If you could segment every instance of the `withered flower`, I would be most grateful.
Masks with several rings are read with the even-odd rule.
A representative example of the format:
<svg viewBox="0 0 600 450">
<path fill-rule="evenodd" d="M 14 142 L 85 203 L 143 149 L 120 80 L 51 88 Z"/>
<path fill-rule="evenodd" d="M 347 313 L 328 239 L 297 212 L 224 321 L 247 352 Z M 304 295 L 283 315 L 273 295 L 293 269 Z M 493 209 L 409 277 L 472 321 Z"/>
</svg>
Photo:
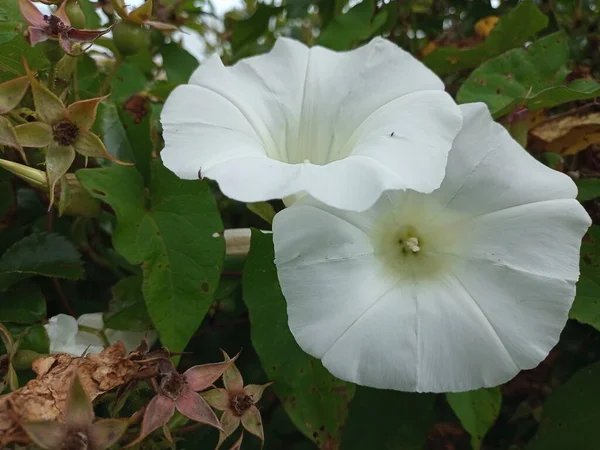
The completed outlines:
<svg viewBox="0 0 600 450">
<path fill-rule="evenodd" d="M 49 39 L 54 40 L 58 40 L 64 51 L 70 55 L 73 55 L 72 48 L 74 43 L 91 43 L 101 36 L 109 32 L 111 28 L 103 30 L 98 30 L 78 29 L 72 26 L 66 12 L 67 1 L 65 0 L 55 12 L 54 14 L 46 15 L 41 12 L 30 0 L 18 0 L 21 14 L 30 25 L 27 31 L 27 37 L 29 42 L 32 46 Z"/>
<path fill-rule="evenodd" d="M 141 5 L 130 12 L 126 11 L 124 0 L 112 0 L 112 5 L 114 9 L 123 20 L 140 25 L 147 25 L 162 31 L 172 31 L 178 29 L 175 26 L 160 22 L 151 20 L 153 7 L 152 0 L 147 0 Z"/>
<path fill-rule="evenodd" d="M 24 160 L 27 161 L 25 154 L 17 139 L 17 135 L 13 125 L 7 118 L 1 116 L 10 112 L 18 105 L 27 91 L 29 84 L 29 78 L 25 76 L 0 83 L 0 145 L 16 148 L 21 154 Z"/>
<path fill-rule="evenodd" d="M 136 445 L 152 432 L 166 424 L 173 415 L 176 409 L 182 414 L 192 420 L 212 426 L 221 430 L 221 426 L 214 412 L 198 392 L 208 388 L 233 364 L 234 359 L 218 363 L 199 365 L 190 368 L 182 374 L 179 374 L 171 363 L 167 366 L 161 364 L 160 380 L 157 387 L 158 393 L 149 403 L 144 414 L 139 437 L 128 446 Z"/>
<path fill-rule="evenodd" d="M 76 152 L 86 157 L 96 157 L 105 158 L 119 164 L 131 165 L 120 161 L 110 154 L 99 137 L 90 131 L 96 117 L 97 105 L 107 97 L 102 97 L 78 101 L 66 107 L 58 97 L 38 81 L 25 64 L 31 86 L 36 115 L 39 121 L 19 125 L 15 127 L 18 143 L 24 147 L 46 148 L 46 169 L 49 184 L 50 206 L 52 206 L 54 198 L 54 189 L 58 180 L 66 173 L 74 160 Z"/>
<path fill-rule="evenodd" d="M 244 386 L 243 377 L 233 362 L 223 374 L 223 381 L 225 388 L 216 388 L 203 394 L 204 399 L 215 409 L 224 411 L 221 420 L 222 431 L 216 449 L 239 427 L 240 423 L 249 432 L 260 438 L 264 443 L 264 435 L 261 416 L 256 404 L 262 396 L 265 389 L 273 383 L 269 383 L 262 385 L 250 385 Z M 226 361 L 231 361 L 228 355 L 223 351 Z"/>
<path fill-rule="evenodd" d="M 65 423 L 51 422 L 29 422 L 21 424 L 22 427 L 33 441 L 41 448 L 52 450 L 104 450 L 115 444 L 125 432 L 129 422 L 125 419 L 103 419 L 93 422 L 94 414 L 92 403 L 83 388 L 78 376 L 75 374 L 67 399 L 67 405 L 65 411 Z"/>
</svg>

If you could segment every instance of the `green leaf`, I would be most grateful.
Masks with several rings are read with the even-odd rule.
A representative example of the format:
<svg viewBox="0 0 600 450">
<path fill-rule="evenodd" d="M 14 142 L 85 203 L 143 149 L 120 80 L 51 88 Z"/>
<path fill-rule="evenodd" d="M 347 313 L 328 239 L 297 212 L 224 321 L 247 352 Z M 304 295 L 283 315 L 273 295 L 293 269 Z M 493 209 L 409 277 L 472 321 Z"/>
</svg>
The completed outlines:
<svg viewBox="0 0 600 450">
<path fill-rule="evenodd" d="M 470 48 L 440 47 L 427 56 L 423 62 L 439 75 L 444 75 L 475 67 L 492 58 L 503 53 L 508 50 L 521 46 L 548 25 L 548 19 L 532 1 L 523 1 L 512 10 L 502 17 L 490 34 L 482 43 Z"/>
<path fill-rule="evenodd" d="M 106 328 L 119 330 L 136 331 L 146 331 L 152 328 L 151 321 L 147 311 L 142 290 L 142 285 L 143 279 L 139 276 L 132 276 L 120 280 L 113 288 L 113 297 L 109 305 L 109 311 L 104 314 L 104 323 Z"/>
<path fill-rule="evenodd" d="M 456 393 L 447 393 L 446 398 L 464 428 L 468 431 L 471 436 L 471 445 L 474 450 L 479 450 L 483 439 L 485 435 L 493 425 L 499 416 L 501 406 L 502 398 L 499 388 L 495 387 L 493 388 L 484 388 L 472 391 Z"/>
<path fill-rule="evenodd" d="M 79 254 L 73 244 L 61 235 L 44 233 L 35 233 L 24 238 L 17 242 L 5 252 L 0 260 L 0 292 L 19 281 L 35 275 L 72 279 L 78 279 L 84 276 Z"/>
<path fill-rule="evenodd" d="M 285 301 L 279 287 L 274 260 L 272 236 L 253 229 L 250 253 L 244 269 L 242 283 L 244 300 L 249 310 L 252 342 L 269 380 L 274 381 L 273 389 L 281 401 L 288 415 L 297 428 L 321 448 L 337 448 L 341 439 L 341 431 L 347 416 L 347 406 L 354 394 L 354 385 L 336 379 L 323 367 L 320 361 L 304 353 L 296 343 L 288 327 Z"/>
<path fill-rule="evenodd" d="M 600 423 L 600 408 L 598 408 L 598 400 L 600 396 L 600 361 L 580 370 L 565 383 L 557 388 L 544 404 L 537 437 L 533 439 L 527 447 L 527 450 L 563 450 L 567 449 L 588 450 L 597 450 L 600 446 L 600 433 L 598 433 L 598 423 Z"/>
<path fill-rule="evenodd" d="M 148 312 L 164 344 L 172 351 L 181 351 L 199 326 L 210 305 L 219 280 L 224 251 L 223 228 L 215 202 L 205 182 L 181 180 L 165 168 L 159 160 L 154 160 L 152 168 L 152 181 L 148 188 L 144 187 L 143 180 L 138 171 L 131 167 L 114 166 L 106 169 L 85 169 L 77 171 L 77 176 L 85 188 L 94 196 L 108 203 L 116 213 L 117 225 L 113 235 L 113 246 L 132 264 L 142 264 L 144 277 L 142 289 Z"/>
<path fill-rule="evenodd" d="M 26 59 L 32 71 L 42 70 L 48 67 L 49 62 L 40 45 L 33 47 L 32 48 L 22 36 L 18 36 L 7 42 L 0 43 L 0 82 L 15 78 L 26 74 L 22 62 L 22 57 Z"/>
<path fill-rule="evenodd" d="M 577 284 L 577 288 L 575 300 L 569 313 L 570 318 L 589 325 L 600 331 L 600 226 L 596 225 L 592 225 L 582 243 L 581 249 L 580 278 Z"/>
<path fill-rule="evenodd" d="M 488 61 L 472 72 L 457 93 L 457 100 L 462 103 L 482 101 L 486 103 L 495 117 L 502 116 L 518 105 L 526 106 L 532 111 L 542 108 L 548 108 L 567 102 L 595 97 L 600 94 L 600 84 L 587 80 L 576 80 L 564 86 L 568 71 L 566 66 L 569 56 L 567 36 L 564 32 L 557 32 L 535 41 L 526 49 L 515 49 Z"/>
<path fill-rule="evenodd" d="M 0 44 L 7 42 L 20 35 L 25 26 L 24 20 L 20 13 L 17 0 L 4 2 L 0 7 Z"/>
<path fill-rule="evenodd" d="M 86 28 L 92 29 L 96 29 L 101 27 L 101 23 L 100 18 L 96 12 L 95 8 L 89 0 L 78 0 L 78 3 L 82 10 L 84 14 L 85 18 Z"/>
<path fill-rule="evenodd" d="M 19 324 L 7 323 L 7 327 L 10 331 L 16 340 L 21 337 L 19 348 L 19 351 L 26 350 L 30 350 L 42 354 L 48 354 L 50 343 L 47 333 L 43 325 L 40 322 L 30 326 L 26 326 Z"/>
<path fill-rule="evenodd" d="M 270 18 L 282 12 L 283 8 L 269 5 L 262 3 L 257 3 L 256 9 L 252 15 L 246 19 L 238 20 L 226 15 L 225 26 L 227 30 L 230 30 L 231 34 L 230 40 L 232 49 L 234 53 L 240 50 L 245 44 L 254 42 L 268 30 Z"/>
<path fill-rule="evenodd" d="M 163 45 L 160 50 L 163 57 L 163 66 L 166 72 L 168 81 L 177 84 L 187 83 L 194 70 L 199 66 L 198 62 L 195 57 L 185 50 L 178 44 L 172 41 L 171 43 Z"/>
<path fill-rule="evenodd" d="M 346 13 L 335 17 L 321 33 L 318 39 L 318 44 L 335 50 L 346 50 L 351 48 L 357 43 L 370 38 L 375 35 L 381 26 L 384 25 L 387 19 L 387 11 L 383 11 L 375 16 L 374 0 L 365 0 L 352 8 Z"/>
<path fill-rule="evenodd" d="M 273 207 L 270 203 L 266 202 L 256 202 L 254 203 L 250 203 L 246 204 L 247 208 L 266 222 L 272 224 L 273 219 L 276 213 Z"/>
<path fill-rule="evenodd" d="M 23 324 L 31 324 L 42 321 L 46 318 L 46 302 L 38 285 L 28 282 L 24 282 L 10 288 L 7 292 L 0 294 L 0 316 L 3 322 L 11 322 Z"/>
<path fill-rule="evenodd" d="M 148 102 L 140 97 L 138 105 L 140 105 L 139 112 L 146 111 L 146 114 L 135 114 L 127 109 L 122 105 L 118 105 L 113 102 L 107 101 L 99 105 L 98 133 L 113 156 L 120 160 L 133 161 L 137 170 L 141 173 L 146 184 L 150 183 L 152 154 L 154 149 L 154 145 L 151 138 L 151 122 Z"/>
<path fill-rule="evenodd" d="M 600 178 L 585 178 L 577 181 L 578 192 L 577 199 L 581 202 L 592 200 L 596 198 L 600 197 Z"/>
<path fill-rule="evenodd" d="M 350 406 L 349 418 L 345 426 L 341 450 L 350 450 L 379 449 L 400 450 L 421 450 L 425 447 L 427 431 L 435 422 L 434 408 L 435 396 L 430 394 L 409 393 L 375 389 L 359 386 L 356 390 L 356 395 Z"/>
<path fill-rule="evenodd" d="M 111 83 L 112 89 L 111 98 L 113 101 L 120 102 L 127 100 L 131 96 L 143 90 L 146 86 L 148 80 L 145 75 L 139 67 L 129 62 L 125 62 L 118 69 Z"/>
</svg>

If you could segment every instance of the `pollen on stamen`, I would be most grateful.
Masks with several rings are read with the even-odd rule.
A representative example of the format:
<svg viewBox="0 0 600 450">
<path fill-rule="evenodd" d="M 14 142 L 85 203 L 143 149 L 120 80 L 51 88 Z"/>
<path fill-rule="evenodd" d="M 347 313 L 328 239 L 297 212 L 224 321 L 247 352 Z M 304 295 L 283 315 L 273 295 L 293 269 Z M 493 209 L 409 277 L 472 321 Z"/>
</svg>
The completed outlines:
<svg viewBox="0 0 600 450">
<path fill-rule="evenodd" d="M 418 238 L 414 237 L 411 237 L 404 242 L 404 247 L 414 253 L 416 253 L 420 251 L 419 242 Z"/>
</svg>

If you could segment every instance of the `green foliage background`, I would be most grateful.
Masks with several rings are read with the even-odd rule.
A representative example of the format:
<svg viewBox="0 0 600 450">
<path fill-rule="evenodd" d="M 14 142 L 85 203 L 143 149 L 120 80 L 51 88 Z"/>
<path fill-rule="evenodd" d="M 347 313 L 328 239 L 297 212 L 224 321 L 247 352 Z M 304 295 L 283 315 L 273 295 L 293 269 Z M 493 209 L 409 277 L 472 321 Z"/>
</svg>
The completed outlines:
<svg viewBox="0 0 600 450">
<path fill-rule="evenodd" d="M 285 303 L 278 286 L 270 235 L 256 230 L 269 228 L 273 213 L 284 206 L 279 202 L 246 205 L 225 198 L 212 181 L 182 181 L 164 168 L 158 156 L 162 145 L 159 117 L 164 100 L 176 85 L 185 83 L 199 62 L 173 37 L 153 29 L 145 30 L 143 44 L 134 55 L 122 55 L 111 37 L 100 37 L 95 48 L 77 59 L 73 80 L 54 80 L 70 100 L 96 97 L 105 90 L 112 95 L 101 103 L 94 129 L 114 157 L 135 163 L 133 167 L 116 166 L 105 161 L 77 159 L 71 169 L 79 182 L 102 206 L 92 217 L 47 211 L 48 196 L 2 169 L 0 176 L 0 320 L 18 342 L 20 355 L 49 353 L 49 341 L 42 324 L 57 313 L 79 314 L 104 311 L 106 328 L 142 331 L 154 327 L 170 351 L 184 351 L 179 368 L 220 360 L 220 347 L 232 355 L 243 349 L 238 365 L 247 383 L 276 382 L 261 401 L 267 450 L 450 449 L 597 450 L 600 446 L 600 256 L 600 138 L 594 138 L 583 149 L 558 151 L 528 134 L 535 125 L 555 117 L 575 117 L 600 111 L 595 99 L 600 92 L 600 0 L 460 0 L 364 1 L 328 0 L 286 0 L 270 4 L 251 1 L 219 18 L 209 0 L 156 0 L 154 4 L 156 18 L 185 28 L 206 45 L 205 54 L 218 50 L 227 64 L 270 50 L 277 36 L 288 36 L 310 44 L 348 51 L 375 36 L 384 36 L 413 53 L 441 77 L 458 102 L 485 102 L 498 120 L 541 161 L 576 178 L 582 202 L 595 221 L 582 247 L 582 274 L 570 319 L 557 347 L 538 368 L 523 372 L 504 386 L 458 394 L 438 395 L 392 392 L 353 386 L 332 377 L 320 363 L 299 350 L 287 326 Z M 49 43 L 31 48 L 22 37 L 25 26 L 14 0 L 0 2 L 0 82 L 24 75 L 21 57 L 46 80 L 53 76 L 57 47 Z M 178 449 L 214 448 L 218 433 L 207 428 L 184 428 L 181 419 L 171 424 Z M 253 227 L 251 251 L 247 258 L 225 256 L 223 229 Z M 97 28 L 115 19 L 105 1 L 79 0 L 88 28 Z M 151 397 L 150 389 L 140 390 L 119 414 L 131 413 Z M 487 36 L 475 32 L 478 20 L 494 15 L 500 19 Z M 159 431 L 140 448 L 172 448 Z M 40 151 L 28 151 L 29 165 L 37 168 L 44 160 Z M 17 373 L 21 385 L 34 375 L 25 365 Z M 18 153 L 6 147 L 3 158 L 20 162 Z M 242 448 L 260 448 L 259 441 L 248 437 Z M 569 143 L 591 131 L 585 127 Z M 23 107 L 33 108 L 29 93 Z"/>
</svg>

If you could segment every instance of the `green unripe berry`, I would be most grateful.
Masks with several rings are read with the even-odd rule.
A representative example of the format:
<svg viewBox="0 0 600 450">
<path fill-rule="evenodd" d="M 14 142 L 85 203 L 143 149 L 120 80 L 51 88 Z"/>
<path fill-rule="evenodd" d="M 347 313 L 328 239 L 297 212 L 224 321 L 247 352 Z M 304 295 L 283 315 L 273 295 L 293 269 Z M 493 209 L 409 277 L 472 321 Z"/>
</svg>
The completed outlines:
<svg viewBox="0 0 600 450">
<path fill-rule="evenodd" d="M 147 30 L 142 25 L 138 25 L 127 21 L 120 21 L 113 29 L 113 41 L 118 51 L 124 55 L 133 55 L 137 53 L 148 46 L 148 39 Z"/>
<path fill-rule="evenodd" d="M 66 14 L 70 21 L 72 27 L 80 29 L 85 28 L 85 15 L 83 11 L 76 0 L 68 0 L 66 7 Z"/>
</svg>

